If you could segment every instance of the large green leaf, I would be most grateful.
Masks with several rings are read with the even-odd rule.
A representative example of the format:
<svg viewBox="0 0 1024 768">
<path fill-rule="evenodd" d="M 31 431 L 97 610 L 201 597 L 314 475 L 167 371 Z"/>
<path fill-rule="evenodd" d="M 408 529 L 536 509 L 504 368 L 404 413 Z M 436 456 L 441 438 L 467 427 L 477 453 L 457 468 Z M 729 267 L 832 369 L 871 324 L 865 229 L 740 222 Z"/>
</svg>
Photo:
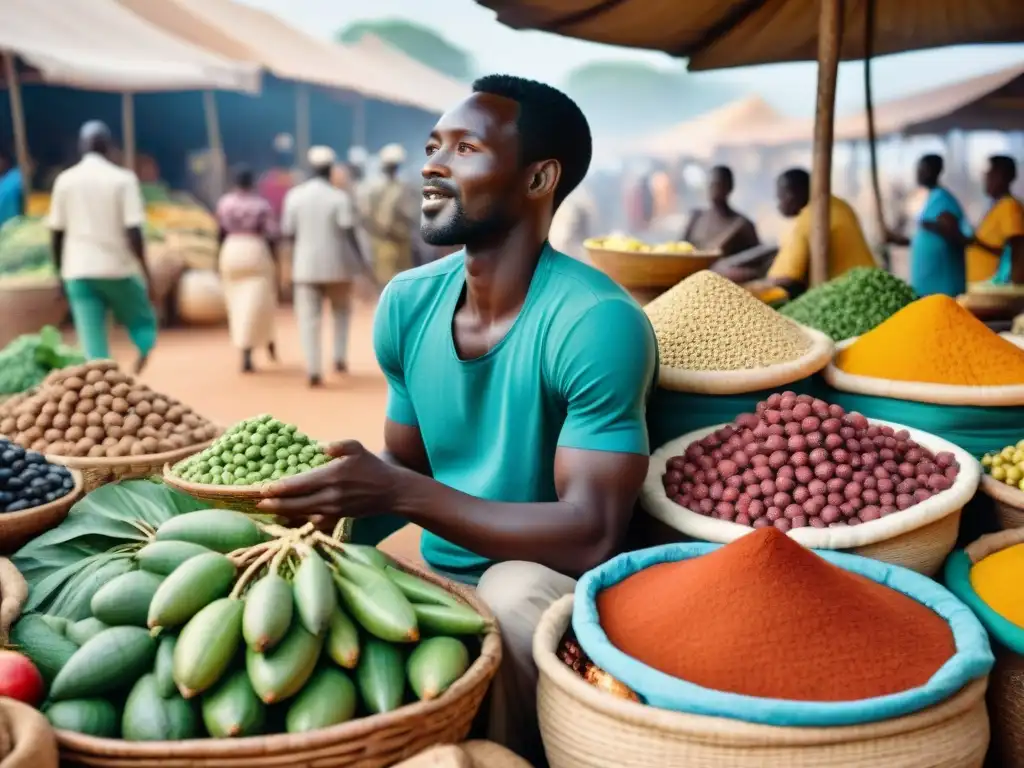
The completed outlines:
<svg viewBox="0 0 1024 768">
<path fill-rule="evenodd" d="M 148 480 L 133 480 L 104 486 L 88 494 L 73 506 L 67 518 L 56 528 L 41 535 L 20 549 L 12 559 L 28 582 L 32 609 L 76 613 L 80 611 L 84 594 L 80 588 L 84 583 L 90 583 L 94 565 L 109 563 L 108 553 L 126 545 L 142 545 L 147 536 L 132 523 L 143 523 L 155 529 L 162 523 L 178 514 L 207 508 L 204 504 L 159 482 Z"/>
</svg>

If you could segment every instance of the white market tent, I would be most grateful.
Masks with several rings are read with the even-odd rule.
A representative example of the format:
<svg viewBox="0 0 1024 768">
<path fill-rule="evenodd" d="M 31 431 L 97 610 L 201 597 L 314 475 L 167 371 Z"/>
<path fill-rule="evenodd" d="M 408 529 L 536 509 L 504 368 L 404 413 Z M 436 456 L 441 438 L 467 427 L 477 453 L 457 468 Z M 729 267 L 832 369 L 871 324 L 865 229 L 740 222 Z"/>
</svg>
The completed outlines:
<svg viewBox="0 0 1024 768">
<path fill-rule="evenodd" d="M 28 151 L 16 58 L 31 66 L 44 82 L 83 89 L 122 92 L 126 165 L 134 165 L 134 128 L 132 92 L 201 89 L 223 89 L 256 93 L 261 88 L 259 67 L 224 58 L 163 31 L 110 0 L 4 0 L 0 5 L 0 53 L 4 61 L 4 81 L 9 91 L 18 163 L 27 179 Z"/>
</svg>

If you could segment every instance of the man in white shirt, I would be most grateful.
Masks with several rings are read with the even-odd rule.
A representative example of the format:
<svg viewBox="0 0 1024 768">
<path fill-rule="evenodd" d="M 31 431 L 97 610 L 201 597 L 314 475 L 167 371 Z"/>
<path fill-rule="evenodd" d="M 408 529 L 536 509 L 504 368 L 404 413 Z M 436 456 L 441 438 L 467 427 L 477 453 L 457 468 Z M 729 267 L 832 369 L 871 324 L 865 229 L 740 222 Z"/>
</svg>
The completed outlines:
<svg viewBox="0 0 1024 768">
<path fill-rule="evenodd" d="M 282 222 L 282 235 L 293 240 L 293 267 L 294 301 L 310 385 L 315 387 L 322 385 L 321 340 L 322 306 L 325 298 L 330 302 L 334 329 L 334 365 L 337 372 L 344 373 L 347 369 L 347 356 L 352 278 L 368 271 L 357 237 L 357 216 L 352 196 L 331 184 L 330 177 L 336 158 L 334 151 L 327 147 L 312 147 L 308 154 L 308 162 L 313 172 L 313 177 L 289 191 L 285 198 Z"/>
<path fill-rule="evenodd" d="M 138 352 L 135 372 L 141 372 L 156 341 L 157 320 L 147 287 L 150 283 L 144 256 L 143 226 L 145 219 L 145 209 L 139 182 L 134 173 L 114 164 L 109 158 L 113 143 L 110 131 L 103 122 L 93 121 L 82 126 L 79 138 L 83 159 L 57 177 L 53 186 L 49 216 L 53 252 L 71 310 L 78 338 L 88 360 L 110 358 L 107 318 L 109 313 L 126 329 Z"/>
</svg>

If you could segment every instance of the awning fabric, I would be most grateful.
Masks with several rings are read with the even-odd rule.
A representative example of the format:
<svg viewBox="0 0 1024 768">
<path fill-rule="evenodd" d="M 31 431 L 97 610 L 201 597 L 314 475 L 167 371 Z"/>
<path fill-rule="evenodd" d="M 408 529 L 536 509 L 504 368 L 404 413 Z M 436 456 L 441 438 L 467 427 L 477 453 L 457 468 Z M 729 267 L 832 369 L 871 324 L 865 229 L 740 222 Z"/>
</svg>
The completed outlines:
<svg viewBox="0 0 1024 768">
<path fill-rule="evenodd" d="M 45 82 L 90 90 L 143 92 L 172 90 L 217 89 L 258 92 L 260 85 L 259 67 L 221 57 L 164 31 L 125 9 L 113 0 L 3 0 L 0 4 L 0 50 L 15 54 L 38 71 Z"/>
<path fill-rule="evenodd" d="M 257 63 L 278 77 L 289 80 L 350 91 L 371 98 L 437 112 L 445 110 L 452 102 L 453 84 L 441 75 L 397 52 L 382 53 L 382 43 L 368 43 L 364 48 L 343 46 L 311 36 L 267 12 L 228 0 L 117 0 L 125 7 L 156 25 L 197 45 L 225 57 Z"/>
<path fill-rule="evenodd" d="M 721 143 L 723 138 L 736 131 L 754 126 L 772 123 L 780 119 L 779 113 L 759 97 L 751 96 L 730 103 L 710 111 L 651 136 L 639 139 L 632 143 L 630 150 L 655 157 L 668 158 L 688 157 L 701 158 L 710 157 Z"/>
</svg>

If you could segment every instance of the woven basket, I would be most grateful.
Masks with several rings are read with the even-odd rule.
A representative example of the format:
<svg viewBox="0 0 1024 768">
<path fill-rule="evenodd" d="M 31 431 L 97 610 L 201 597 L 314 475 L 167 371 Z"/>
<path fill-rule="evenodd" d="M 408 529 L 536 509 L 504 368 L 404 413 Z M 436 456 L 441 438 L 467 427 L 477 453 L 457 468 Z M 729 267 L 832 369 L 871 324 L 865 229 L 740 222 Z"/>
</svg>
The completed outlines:
<svg viewBox="0 0 1024 768">
<path fill-rule="evenodd" d="M 970 584 L 969 567 L 993 553 L 1024 542 L 1024 528 L 1016 528 L 984 536 L 951 557 L 946 569 L 946 581 L 950 589 L 974 611 L 992 637 L 996 661 L 992 674 L 988 698 L 989 710 L 992 722 L 993 747 L 999 768 L 1024 768 L 1024 628 L 1018 628 L 997 614 L 982 601 Z"/>
<path fill-rule="evenodd" d="M 1024 492 L 996 480 L 985 473 L 981 480 L 980 490 L 993 499 L 1000 524 L 1003 529 L 1024 528 Z"/>
<path fill-rule="evenodd" d="M 25 284 L 14 286 L 0 286 L 0 347 L 4 346 L 12 340 L 25 333 L 35 333 L 45 325 L 59 326 L 68 315 L 68 304 L 63 295 L 59 281 L 54 279 L 31 284 Z"/>
<path fill-rule="evenodd" d="M 659 386 L 668 390 L 711 395 L 731 395 L 780 388 L 819 372 L 829 364 L 833 356 L 834 346 L 830 337 L 812 328 L 800 326 L 811 339 L 813 345 L 805 354 L 795 360 L 755 369 L 732 371 L 696 371 L 673 368 L 663 364 L 659 368 Z"/>
<path fill-rule="evenodd" d="M 1024 384 L 995 386 L 967 386 L 888 380 L 848 373 L 838 368 L 833 361 L 823 371 L 824 378 L 830 386 L 841 391 L 884 398 L 945 405 L 993 406 L 1000 407 L 1024 405 Z M 855 342 L 859 337 L 855 337 L 836 344 L 836 354 Z"/>
<path fill-rule="evenodd" d="M 556 648 L 569 625 L 573 606 L 573 596 L 561 598 L 544 615 L 534 637 L 533 654 L 539 669 L 538 714 L 547 757 L 552 768 L 746 768 L 981 768 L 989 742 L 989 726 L 984 699 L 986 680 L 976 681 L 942 704 L 908 716 L 866 725 L 823 728 L 788 728 L 743 723 L 735 720 L 686 714 L 653 708 L 603 693 L 569 670 L 556 656 Z"/>
<path fill-rule="evenodd" d="M 24 605 L 28 598 L 28 585 L 18 569 L 9 559 L 0 557 L 0 604 L 7 599 L 8 605 L 4 607 L 4 613 L 0 615 L 0 650 L 8 643 L 10 630 L 20 617 Z M 20 592 L 21 598 L 16 597 Z"/>
<path fill-rule="evenodd" d="M 896 514 L 854 527 L 818 529 L 809 527 L 790 530 L 789 535 L 808 548 L 840 550 L 908 568 L 930 576 L 936 574 L 956 544 L 962 507 L 976 494 L 981 472 L 978 461 L 958 447 L 938 437 L 901 425 L 880 420 L 871 420 L 872 424 L 892 426 L 896 430 L 906 429 L 914 441 L 934 452 L 953 452 L 961 470 L 952 488 Z M 709 517 L 683 507 L 668 498 L 662 482 L 668 460 L 683 453 L 689 444 L 724 426 L 717 425 L 689 433 L 659 448 L 652 454 L 646 479 L 641 494 L 641 503 L 646 512 L 689 538 L 717 543 L 727 543 L 753 531 L 751 527 Z"/>
<path fill-rule="evenodd" d="M 65 465 L 80 472 L 84 479 L 86 493 L 109 483 L 134 479 L 142 479 L 161 474 L 165 465 L 175 463 L 203 450 L 213 443 L 212 439 L 207 441 L 173 451 L 157 454 L 116 458 L 89 458 L 48 455 L 48 460 Z"/>
<path fill-rule="evenodd" d="M 85 482 L 81 472 L 71 468 L 74 485 L 73 489 L 65 496 L 43 505 L 17 512 L 3 513 L 0 517 L 0 554 L 8 554 L 14 552 L 33 538 L 59 525 L 66 517 L 71 507 L 85 494 Z M 50 459 L 55 463 L 65 463 L 61 460 Z"/>
<path fill-rule="evenodd" d="M 658 288 L 669 288 L 693 274 L 709 267 L 721 256 L 720 252 L 704 252 L 698 251 L 682 254 L 670 254 L 611 250 L 586 246 L 586 250 L 593 264 L 627 290 Z"/>
<path fill-rule="evenodd" d="M 163 468 L 163 480 L 168 486 L 207 503 L 216 508 L 235 510 L 246 513 L 255 513 L 256 505 L 263 499 L 262 490 L 266 483 L 248 486 L 222 486 L 192 483 L 172 474 L 173 463 L 166 463 Z"/>
<path fill-rule="evenodd" d="M 434 745 L 462 742 L 467 735 L 501 661 L 501 644 L 498 628 L 492 628 L 483 638 L 481 652 L 465 674 L 438 699 L 410 704 L 387 714 L 371 716 L 306 734 L 282 734 L 235 739 L 208 739 L 173 742 L 134 742 L 98 738 L 65 731 L 57 731 L 63 765 L 93 766 L 99 768 L 268 768 L 385 768 L 413 756 Z M 491 612 L 471 589 L 403 561 L 395 560 L 402 569 L 439 586 L 458 596 L 481 614 L 493 619 Z"/>
</svg>

